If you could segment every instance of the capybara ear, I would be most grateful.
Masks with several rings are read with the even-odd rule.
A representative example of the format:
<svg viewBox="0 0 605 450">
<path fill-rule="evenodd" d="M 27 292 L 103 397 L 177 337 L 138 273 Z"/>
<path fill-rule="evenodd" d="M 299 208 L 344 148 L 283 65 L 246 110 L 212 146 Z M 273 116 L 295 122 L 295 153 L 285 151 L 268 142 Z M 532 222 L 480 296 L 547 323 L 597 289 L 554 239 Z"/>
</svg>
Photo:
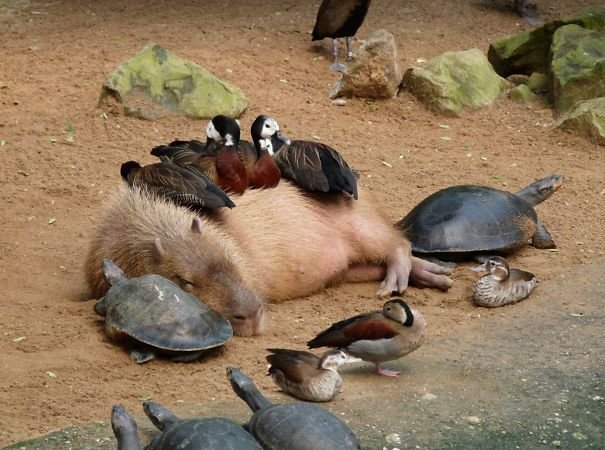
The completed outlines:
<svg viewBox="0 0 605 450">
<path fill-rule="evenodd" d="M 154 256 L 158 262 L 159 261 L 166 255 L 166 252 L 162 245 L 161 241 L 162 240 L 158 237 L 157 236 L 154 242 Z"/>
<path fill-rule="evenodd" d="M 199 217 L 195 217 L 192 222 L 191 231 L 194 233 L 200 234 L 202 233 L 203 223 Z"/>
</svg>

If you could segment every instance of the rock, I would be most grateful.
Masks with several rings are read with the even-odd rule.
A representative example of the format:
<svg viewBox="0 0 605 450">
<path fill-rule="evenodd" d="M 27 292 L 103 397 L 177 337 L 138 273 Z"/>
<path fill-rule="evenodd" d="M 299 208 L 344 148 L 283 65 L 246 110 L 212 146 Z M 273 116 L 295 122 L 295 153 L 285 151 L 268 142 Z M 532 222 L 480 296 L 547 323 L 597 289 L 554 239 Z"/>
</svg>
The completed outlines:
<svg viewBox="0 0 605 450">
<path fill-rule="evenodd" d="M 382 29 L 374 32 L 368 36 L 364 44 L 360 47 L 357 57 L 347 64 L 347 70 L 332 87 L 329 94 L 329 98 L 344 97 L 356 97 L 380 99 L 387 99 L 396 96 L 402 79 L 402 72 L 397 61 L 397 47 L 393 35 Z"/>
<path fill-rule="evenodd" d="M 103 86 L 98 106 L 106 107 L 113 111 L 146 119 L 153 119 L 173 115 L 183 115 L 191 118 L 209 119 L 220 113 L 237 119 L 247 108 L 247 100 L 244 93 L 237 87 L 216 77 L 197 64 L 182 59 L 154 43 L 150 43 L 130 59 L 122 64 L 110 74 Z"/>
<path fill-rule="evenodd" d="M 592 6 L 581 11 L 570 18 L 549 22 L 538 28 L 525 31 L 516 35 L 503 37 L 490 45 L 488 52 L 488 59 L 497 73 L 504 77 L 515 73 L 528 75 L 536 71 L 544 73 L 548 72 L 549 60 L 549 54 L 553 35 L 559 27 L 571 24 L 575 24 L 587 29 L 599 31 L 605 30 L 605 6 Z"/>
<path fill-rule="evenodd" d="M 496 74 L 484 55 L 479 49 L 472 49 L 467 51 L 457 52 L 447 52 L 432 59 L 422 68 L 414 67 L 408 70 L 404 77 L 404 83 L 415 96 L 434 112 L 449 116 L 458 116 L 465 107 L 475 109 L 490 105 L 494 102 L 509 85 L 507 81 Z"/>
<path fill-rule="evenodd" d="M 558 29 L 553 36 L 551 69 L 553 80 L 553 92 L 555 107 L 558 113 L 567 111 L 580 101 L 605 96 L 605 31 L 591 31 L 576 25 L 568 25 Z"/>
<path fill-rule="evenodd" d="M 536 98 L 536 94 L 526 85 L 522 84 L 515 87 L 509 91 L 509 97 L 513 100 L 520 103 L 530 103 L 534 102 Z"/>
<path fill-rule="evenodd" d="M 526 84 L 533 92 L 546 91 L 548 90 L 548 78 L 545 74 L 538 72 L 534 72 L 528 79 Z"/>
<path fill-rule="evenodd" d="M 511 83 L 516 86 L 523 84 L 527 84 L 529 80 L 529 76 L 528 75 L 518 74 L 513 74 L 506 77 L 506 79 Z"/>
<path fill-rule="evenodd" d="M 585 101 L 580 103 L 571 111 L 567 113 L 559 119 L 558 124 L 560 128 L 576 132 L 576 133 L 587 137 L 592 141 L 597 144 L 605 146 L 605 97 Z"/>
</svg>

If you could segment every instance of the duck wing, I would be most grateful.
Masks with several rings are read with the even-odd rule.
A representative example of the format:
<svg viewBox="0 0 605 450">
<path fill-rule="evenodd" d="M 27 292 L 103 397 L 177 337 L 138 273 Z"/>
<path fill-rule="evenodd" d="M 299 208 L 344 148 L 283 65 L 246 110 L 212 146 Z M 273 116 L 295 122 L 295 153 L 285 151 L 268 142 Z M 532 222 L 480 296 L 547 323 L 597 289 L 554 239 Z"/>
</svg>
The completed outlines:
<svg viewBox="0 0 605 450">
<path fill-rule="evenodd" d="M 293 350 L 271 348 L 266 350 L 272 352 L 266 358 L 270 365 L 269 374 L 273 374 L 276 370 L 280 370 L 290 380 L 294 382 L 300 383 L 312 376 L 315 375 L 320 362 L 320 358 L 310 352 Z"/>
</svg>

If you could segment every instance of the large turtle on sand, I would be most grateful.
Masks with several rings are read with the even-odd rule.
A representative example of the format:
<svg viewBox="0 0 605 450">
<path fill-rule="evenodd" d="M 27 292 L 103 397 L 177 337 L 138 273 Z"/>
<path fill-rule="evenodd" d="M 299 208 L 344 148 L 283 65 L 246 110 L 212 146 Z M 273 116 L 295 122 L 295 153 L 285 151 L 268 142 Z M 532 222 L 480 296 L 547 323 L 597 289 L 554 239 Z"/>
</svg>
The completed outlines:
<svg viewBox="0 0 605 450">
<path fill-rule="evenodd" d="M 274 404 L 264 397 L 251 380 L 237 368 L 229 367 L 227 371 L 227 375 L 234 391 L 252 410 L 253 414 L 245 428 L 260 442 L 264 450 L 360 450 L 361 448 L 353 432 L 339 419 L 327 410 L 312 403 L 300 402 L 281 404 Z"/>
<path fill-rule="evenodd" d="M 556 247 L 549 233 L 539 220 L 534 206 L 550 197 L 563 183 L 564 177 L 560 175 L 552 175 L 535 182 L 514 194 L 486 186 L 472 185 L 453 186 L 439 191 L 426 198 L 395 224 L 412 243 L 412 251 L 417 254 L 437 257 L 441 259 L 457 259 L 474 256 L 480 253 L 507 253 L 525 244 L 530 238 L 534 247 L 543 249 Z"/>
<path fill-rule="evenodd" d="M 143 407 L 146 414 L 152 422 L 161 432 L 146 446 L 144 450 L 263 450 L 258 443 L 240 424 L 225 418 L 204 418 L 180 419 L 170 411 L 155 402 L 144 402 Z M 136 422 L 128 413 L 122 405 L 113 405 L 111 420 L 112 428 L 118 442 L 118 450 L 142 450 L 143 448 L 138 438 Z"/>
<path fill-rule="evenodd" d="M 126 343 L 131 349 L 130 355 L 135 362 L 142 363 L 151 360 L 158 354 L 168 355 L 172 360 L 189 361 L 198 358 L 205 350 L 222 345 L 233 336 L 232 324 L 217 312 L 209 308 L 193 295 L 184 291 L 166 278 L 158 275 L 147 275 L 137 278 L 127 279 L 122 271 L 112 261 L 105 259 L 103 263 L 103 273 L 111 287 L 105 296 L 98 300 L 95 306 L 95 311 L 105 317 L 105 330 L 109 337 L 116 341 Z"/>
</svg>

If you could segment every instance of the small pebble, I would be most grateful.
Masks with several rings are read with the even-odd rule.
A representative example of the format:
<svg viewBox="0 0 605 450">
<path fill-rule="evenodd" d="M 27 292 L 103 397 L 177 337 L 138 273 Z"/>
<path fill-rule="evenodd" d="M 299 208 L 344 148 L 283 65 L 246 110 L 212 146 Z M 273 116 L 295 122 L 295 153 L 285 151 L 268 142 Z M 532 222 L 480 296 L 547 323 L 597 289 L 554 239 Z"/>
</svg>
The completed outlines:
<svg viewBox="0 0 605 450">
<path fill-rule="evenodd" d="M 479 417 L 475 416 L 468 416 L 464 418 L 469 422 L 473 424 L 477 424 L 481 422 L 481 420 Z"/>
<path fill-rule="evenodd" d="M 348 102 L 344 99 L 339 98 L 337 99 L 332 100 L 332 104 L 336 105 L 337 106 L 345 106 L 347 103 Z"/>
</svg>

